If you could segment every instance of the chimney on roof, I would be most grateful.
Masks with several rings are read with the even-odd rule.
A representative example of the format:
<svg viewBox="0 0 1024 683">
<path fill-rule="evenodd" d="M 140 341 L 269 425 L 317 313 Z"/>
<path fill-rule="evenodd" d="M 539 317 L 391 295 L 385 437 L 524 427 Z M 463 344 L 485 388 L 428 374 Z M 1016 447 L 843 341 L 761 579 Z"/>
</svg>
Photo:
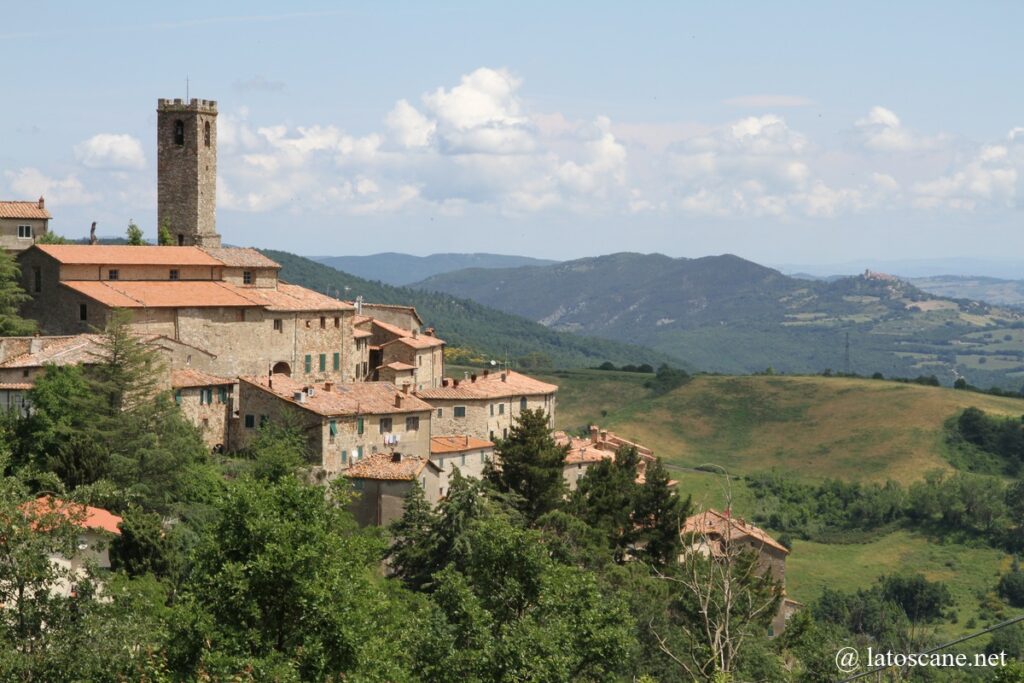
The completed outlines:
<svg viewBox="0 0 1024 683">
<path fill-rule="evenodd" d="M 402 391 L 404 394 L 408 394 L 410 389 L 410 384 L 408 383 L 404 383 L 402 387 Z"/>
<path fill-rule="evenodd" d="M 507 372 L 502 372 L 501 377 L 501 381 L 503 382 L 507 382 Z"/>
<path fill-rule="evenodd" d="M 333 382 L 331 381 L 325 381 L 324 384 L 324 391 L 328 393 L 332 391 L 333 387 Z"/>
<path fill-rule="evenodd" d="M 418 338 L 419 333 L 418 328 L 413 328 L 412 331 L 412 337 L 414 338 Z"/>
<path fill-rule="evenodd" d="M 45 201 L 43 196 L 40 196 L 38 202 L 38 207 L 40 210 L 45 209 Z"/>
<path fill-rule="evenodd" d="M 448 378 L 442 378 L 442 387 L 448 387 L 449 383 L 449 382 Z"/>
<path fill-rule="evenodd" d="M 29 348 L 29 353 L 33 354 L 37 353 L 42 350 L 42 342 L 37 333 L 30 341 Z"/>
<path fill-rule="evenodd" d="M 471 382 L 475 383 L 477 379 L 477 375 L 474 373 L 470 375 L 471 381 Z"/>
<path fill-rule="evenodd" d="M 427 327 L 424 333 L 428 336 L 434 337 L 435 335 L 435 328 L 433 327 Z"/>
<path fill-rule="evenodd" d="M 608 438 L 608 431 L 606 430 L 601 430 L 600 432 L 600 436 L 602 441 L 606 441 Z"/>
<path fill-rule="evenodd" d="M 452 378 L 453 388 L 457 388 L 459 385 L 459 381 L 460 380 Z"/>
<path fill-rule="evenodd" d="M 403 397 L 401 394 L 396 394 L 394 403 L 396 408 L 400 408 L 402 407 L 402 403 Z"/>
<path fill-rule="evenodd" d="M 488 377 L 489 375 L 489 369 L 484 369 L 483 373 L 483 377 Z"/>
<path fill-rule="evenodd" d="M 595 425 L 589 425 L 589 431 L 590 439 L 592 443 L 597 443 L 599 439 L 599 427 Z"/>
</svg>

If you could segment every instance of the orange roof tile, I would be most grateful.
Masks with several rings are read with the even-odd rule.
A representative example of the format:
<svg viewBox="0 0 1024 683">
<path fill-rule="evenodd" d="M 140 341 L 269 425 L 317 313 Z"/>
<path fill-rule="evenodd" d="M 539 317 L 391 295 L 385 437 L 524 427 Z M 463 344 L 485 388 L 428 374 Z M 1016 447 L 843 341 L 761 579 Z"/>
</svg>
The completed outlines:
<svg viewBox="0 0 1024 683">
<path fill-rule="evenodd" d="M 172 371 L 171 376 L 171 384 L 172 388 L 178 388 L 201 387 L 231 385 L 235 383 L 235 380 L 214 375 L 193 369 L 181 369 Z"/>
<path fill-rule="evenodd" d="M 229 247 L 217 248 L 203 247 L 202 250 L 228 267 L 272 268 L 281 269 L 280 265 L 255 249 L 249 248 L 235 248 Z"/>
<path fill-rule="evenodd" d="M 0 201 L 0 218 L 50 219 L 52 218 L 51 214 L 45 208 L 40 206 L 38 201 Z"/>
<path fill-rule="evenodd" d="M 759 528 L 733 516 L 723 514 L 711 508 L 688 518 L 683 525 L 682 532 L 716 536 L 722 538 L 729 534 L 731 539 L 739 541 L 746 537 L 753 539 L 754 545 L 769 546 L 785 554 L 789 553 L 788 549 Z"/>
<path fill-rule="evenodd" d="M 355 329 L 353 332 L 353 338 L 358 339 L 372 337 L 372 332 L 364 330 Z"/>
<path fill-rule="evenodd" d="M 446 379 L 448 386 L 419 390 L 416 394 L 425 400 L 468 400 L 501 398 L 531 395 L 545 395 L 557 392 L 558 386 L 540 381 L 514 371 L 509 370 L 504 373 L 490 373 L 486 375 L 478 375 L 474 382 L 470 379 L 458 380 L 458 387 L 454 384 L 456 380 Z M 505 374 L 505 381 L 501 380 Z"/>
<path fill-rule="evenodd" d="M 49 363 L 60 365 L 74 365 L 100 362 L 105 356 L 100 336 L 92 334 L 81 334 L 70 336 L 42 336 L 29 339 L 28 350 L 37 345 L 36 351 L 27 350 L 0 363 L 0 368 L 25 368 L 40 367 Z"/>
<path fill-rule="evenodd" d="M 31 389 L 35 386 L 31 383 L 0 383 L 0 390 L 5 391 L 26 391 Z"/>
<path fill-rule="evenodd" d="M 373 414 L 394 414 L 432 411 L 432 406 L 412 395 L 402 392 L 390 382 L 362 382 L 334 384 L 329 392 L 321 384 L 301 383 L 285 375 L 275 374 L 272 378 L 272 387 L 267 377 L 241 377 L 240 380 L 313 412 L 326 416 L 349 416 Z M 307 387 L 316 389 L 312 396 L 307 395 L 304 401 L 295 401 L 295 396 Z M 396 405 L 396 397 L 400 397 L 400 405 Z"/>
<path fill-rule="evenodd" d="M 248 288 L 237 290 L 240 294 L 260 303 L 271 311 L 293 312 L 302 311 L 343 311 L 354 310 L 351 305 L 334 298 L 297 285 L 279 282 L 277 288 Z"/>
<path fill-rule="evenodd" d="M 68 518 L 77 517 L 72 521 L 75 525 L 85 529 L 100 529 L 116 535 L 122 535 L 118 525 L 122 522 L 122 518 L 104 509 L 84 505 L 48 496 L 43 496 L 20 506 L 25 511 L 31 510 L 33 515 L 38 516 L 56 513 Z"/>
<path fill-rule="evenodd" d="M 428 459 L 423 457 L 403 454 L 396 459 L 391 453 L 381 453 L 372 454 L 355 463 L 341 473 L 348 478 L 399 481 L 409 481 L 414 480 L 428 463 Z"/>
<path fill-rule="evenodd" d="M 225 283 L 214 281 L 63 281 L 61 284 L 109 307 L 124 308 L 188 308 L 211 307 L 261 307 L 266 304 L 243 295 L 253 290 L 242 290 Z"/>
<path fill-rule="evenodd" d="M 444 436 L 435 436 L 431 437 L 431 454 L 436 454 L 457 453 L 474 450 L 493 448 L 494 444 L 489 441 L 465 435 L 446 435 Z"/>
<path fill-rule="evenodd" d="M 416 366 L 402 362 L 395 362 L 389 363 L 381 366 L 377 369 L 384 368 L 388 368 L 397 371 L 405 371 L 416 370 L 418 366 Z"/>
<path fill-rule="evenodd" d="M 160 246 L 96 245 L 37 245 L 33 247 L 40 250 L 63 264 L 86 265 L 151 265 L 170 266 L 181 265 L 222 266 L 222 262 L 196 247 Z"/>
<path fill-rule="evenodd" d="M 418 350 L 445 345 L 444 341 L 436 337 L 425 335 L 421 335 L 417 337 L 407 336 L 392 340 L 382 345 L 382 347 L 392 344 L 402 344 Z"/>
</svg>

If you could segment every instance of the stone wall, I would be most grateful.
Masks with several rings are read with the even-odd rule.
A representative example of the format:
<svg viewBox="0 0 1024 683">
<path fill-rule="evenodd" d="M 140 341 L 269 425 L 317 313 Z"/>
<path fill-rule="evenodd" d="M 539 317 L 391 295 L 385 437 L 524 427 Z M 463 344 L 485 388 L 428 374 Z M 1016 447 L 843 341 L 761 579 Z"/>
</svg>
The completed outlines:
<svg viewBox="0 0 1024 683">
<path fill-rule="evenodd" d="M 515 398 L 459 400 L 443 399 L 423 399 L 434 407 L 432 418 L 434 433 L 439 435 L 454 434 L 465 434 L 487 440 L 493 441 L 497 438 L 504 438 L 521 411 L 520 396 Z M 532 411 L 542 407 L 550 418 L 550 423 L 553 427 L 555 403 L 554 395 L 538 396 L 527 396 L 526 407 Z M 466 417 L 455 417 L 454 407 L 466 407 Z"/>
<path fill-rule="evenodd" d="M 18 218 L 0 218 L 0 248 L 10 252 L 21 252 L 34 244 L 35 239 L 43 235 L 47 232 L 48 219 Z M 19 238 L 19 228 L 23 225 L 31 226 L 33 238 Z"/>
<path fill-rule="evenodd" d="M 63 264 L 60 268 L 60 279 L 64 281 L 101 280 L 109 280 L 109 270 L 117 270 L 117 281 L 169 281 L 171 268 L 179 270 L 179 280 L 202 280 L 207 281 L 219 279 L 221 266 L 183 265 L 168 266 L 164 265 L 118 265 L 107 264 L 101 265 Z"/>
<path fill-rule="evenodd" d="M 381 364 L 386 365 L 393 362 L 400 362 L 415 366 L 414 377 L 413 381 L 417 389 L 435 388 L 440 387 L 444 372 L 443 347 L 439 346 L 425 349 L 416 349 L 401 343 L 391 343 L 383 347 Z"/>
<path fill-rule="evenodd" d="M 438 496 L 442 497 L 447 494 L 449 487 L 449 478 L 454 470 L 458 469 L 461 475 L 465 477 L 482 478 L 485 464 L 494 460 L 494 451 L 493 447 L 458 453 L 432 454 L 431 461 L 436 465 L 440 471 L 437 478 Z"/>
<path fill-rule="evenodd" d="M 189 387 L 175 390 L 175 400 L 185 417 L 199 429 L 204 443 L 211 449 L 217 446 L 226 446 L 228 422 L 231 415 L 233 403 L 233 386 L 226 387 Z M 206 389 L 211 390 L 212 403 L 203 403 L 202 392 Z M 220 388 L 227 390 L 227 395 L 221 397 Z"/>
<path fill-rule="evenodd" d="M 223 267 L 221 278 L 226 282 L 238 286 L 253 286 L 259 288 L 272 288 L 276 287 L 278 280 L 277 273 L 277 269 L 271 268 L 257 268 L 233 267 Z M 249 272 L 252 277 L 252 282 L 245 283 L 244 272 Z"/>
</svg>

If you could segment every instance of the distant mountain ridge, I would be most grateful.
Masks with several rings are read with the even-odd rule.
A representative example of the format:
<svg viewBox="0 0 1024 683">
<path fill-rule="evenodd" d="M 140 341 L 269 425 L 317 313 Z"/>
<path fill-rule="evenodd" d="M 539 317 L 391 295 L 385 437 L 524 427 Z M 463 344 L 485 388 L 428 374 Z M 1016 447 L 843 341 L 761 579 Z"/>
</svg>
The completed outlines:
<svg viewBox="0 0 1024 683">
<path fill-rule="evenodd" d="M 406 285 L 436 275 L 467 268 L 511 268 L 531 265 L 540 266 L 553 264 L 557 261 L 520 256 L 483 253 L 439 253 L 426 256 L 417 256 L 393 252 L 362 256 L 309 257 L 315 261 L 356 276 L 398 286 Z"/>
<path fill-rule="evenodd" d="M 420 289 L 444 292 L 535 320 L 551 328 L 641 344 L 688 361 L 702 369 L 731 373 L 759 371 L 769 367 L 788 372 L 854 371 L 905 376 L 936 373 L 947 385 L 960 375 L 979 385 L 1021 385 L 1018 376 L 1024 377 L 1024 317 L 1018 312 L 981 303 L 934 296 L 898 278 L 870 272 L 828 281 L 801 280 L 733 255 L 677 259 L 659 254 L 619 253 L 555 264 L 504 269 L 469 269 L 434 276 L 413 285 Z"/>
<path fill-rule="evenodd" d="M 261 251 L 282 265 L 281 279 L 342 299 L 351 300 L 360 295 L 368 302 L 415 306 L 427 325 L 436 327 L 438 335 L 450 346 L 472 351 L 488 359 L 504 359 L 506 352 L 510 360 L 523 363 L 525 358 L 533 363 L 548 361 L 557 367 L 596 366 L 607 360 L 619 365 L 648 363 L 654 365 L 669 362 L 678 367 L 689 367 L 678 359 L 645 347 L 603 339 L 584 337 L 550 329 L 532 321 L 449 295 L 393 286 L 355 276 L 303 257 L 276 250 Z"/>
</svg>

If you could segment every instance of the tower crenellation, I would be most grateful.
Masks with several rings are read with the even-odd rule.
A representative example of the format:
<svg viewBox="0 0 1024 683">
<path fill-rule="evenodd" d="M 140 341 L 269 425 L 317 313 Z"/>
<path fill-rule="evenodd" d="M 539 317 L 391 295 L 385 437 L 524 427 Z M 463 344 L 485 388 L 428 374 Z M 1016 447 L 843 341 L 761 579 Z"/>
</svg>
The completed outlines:
<svg viewBox="0 0 1024 683">
<path fill-rule="evenodd" d="M 216 167 L 217 101 L 194 98 L 190 100 L 160 98 L 158 102 L 157 140 L 158 178 L 158 227 L 167 227 L 176 244 L 188 246 L 218 247 L 222 244 L 220 236 L 216 231 Z"/>
</svg>

